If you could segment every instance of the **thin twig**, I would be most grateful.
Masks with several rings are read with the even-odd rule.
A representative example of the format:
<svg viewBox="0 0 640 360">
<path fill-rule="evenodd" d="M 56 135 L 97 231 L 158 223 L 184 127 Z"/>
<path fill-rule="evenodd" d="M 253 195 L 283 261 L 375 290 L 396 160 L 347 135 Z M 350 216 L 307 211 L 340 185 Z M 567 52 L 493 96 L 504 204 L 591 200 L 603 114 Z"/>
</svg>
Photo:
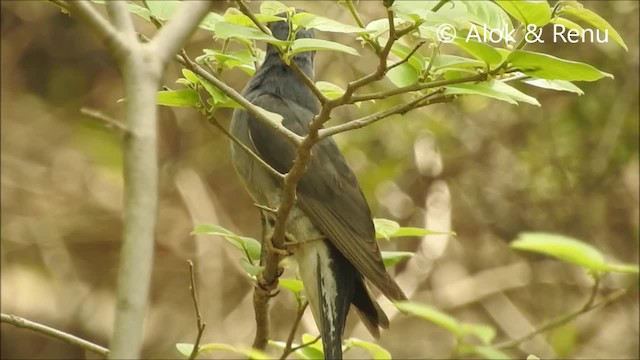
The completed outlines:
<svg viewBox="0 0 640 360">
<path fill-rule="evenodd" d="M 366 27 L 358 12 L 354 5 L 353 0 L 346 0 L 345 3 L 352 16 L 360 28 L 366 29 Z M 371 45 L 374 50 L 376 54 L 379 54 L 382 48 L 378 42 L 370 38 L 369 34 L 365 33 L 361 35 L 364 41 Z"/>
<path fill-rule="evenodd" d="M 321 335 L 318 335 L 315 339 L 306 343 L 304 343 L 294 347 L 292 347 L 290 353 L 292 353 L 300 349 L 307 347 L 316 343 L 321 339 Z"/>
<path fill-rule="evenodd" d="M 522 337 L 495 345 L 494 348 L 502 350 L 514 347 L 542 333 L 565 324 L 566 323 L 573 320 L 579 316 L 597 308 L 604 306 L 616 300 L 627 293 L 626 289 L 620 289 L 614 292 L 599 302 L 594 302 L 596 292 L 597 293 L 599 281 L 594 286 L 591 294 L 587 302 L 579 309 L 571 313 L 559 317 L 534 330 L 534 331 Z"/>
<path fill-rule="evenodd" d="M 185 53 L 181 55 L 176 55 L 176 61 L 182 64 L 207 81 L 208 81 L 230 98 L 239 104 L 253 116 L 260 121 L 269 126 L 285 137 L 296 146 L 302 142 L 303 138 L 285 127 L 281 124 L 271 120 L 263 114 L 263 109 L 253 104 L 246 99 L 239 93 L 221 80 L 217 78 L 199 65 L 191 60 Z"/>
<path fill-rule="evenodd" d="M 280 358 L 282 360 L 286 359 L 288 355 L 293 352 L 292 346 L 295 336 L 297 330 L 305 311 L 309 304 L 306 300 L 300 304 L 295 318 L 286 343 L 285 348 Z"/>
<path fill-rule="evenodd" d="M 187 260 L 189 268 L 190 286 L 189 287 L 194 306 L 196 317 L 197 334 L 195 342 L 194 342 L 192 351 L 189 357 L 190 360 L 192 360 L 196 358 L 199 348 L 199 344 L 206 325 L 202 320 L 201 313 L 199 307 L 198 300 L 195 283 L 194 265 L 191 260 Z"/>
<path fill-rule="evenodd" d="M 31 330 L 36 332 L 65 342 L 69 344 L 100 355 L 106 358 L 109 354 L 109 350 L 103 347 L 80 338 L 62 331 L 37 323 L 15 315 L 0 313 L 0 322 L 10 324 L 20 328 Z"/>
<path fill-rule="evenodd" d="M 251 149 L 243 143 L 220 124 L 218 120 L 213 115 L 209 115 L 207 118 L 209 122 L 217 128 L 226 136 L 256 161 L 260 164 L 268 171 L 279 180 L 283 180 L 285 174 L 282 174 L 272 167 L 267 163 Z"/>
<path fill-rule="evenodd" d="M 441 0 L 430 10 L 435 13 L 436 12 L 443 6 L 448 2 L 451 0 Z"/>
<path fill-rule="evenodd" d="M 434 95 L 440 93 L 440 91 L 436 91 L 422 96 L 417 99 L 406 104 L 402 104 L 389 109 L 385 110 L 345 123 L 333 126 L 320 130 L 318 134 L 318 138 L 321 139 L 332 136 L 336 134 L 364 127 L 393 115 L 404 114 L 412 110 L 433 104 L 447 102 L 453 100 L 452 96 L 443 95 L 432 97 Z"/>
<path fill-rule="evenodd" d="M 106 127 L 115 129 L 121 133 L 127 133 L 127 128 L 122 122 L 117 120 L 101 111 L 86 107 L 80 108 L 80 113 L 89 117 L 97 120 L 105 124 Z"/>
<path fill-rule="evenodd" d="M 427 41 L 423 40 L 419 42 L 414 47 L 407 55 L 401 60 L 387 67 L 386 71 L 388 72 L 389 71 L 396 67 L 401 65 L 409 61 L 409 60 L 418 50 L 422 45 L 426 43 L 426 42 Z"/>
</svg>

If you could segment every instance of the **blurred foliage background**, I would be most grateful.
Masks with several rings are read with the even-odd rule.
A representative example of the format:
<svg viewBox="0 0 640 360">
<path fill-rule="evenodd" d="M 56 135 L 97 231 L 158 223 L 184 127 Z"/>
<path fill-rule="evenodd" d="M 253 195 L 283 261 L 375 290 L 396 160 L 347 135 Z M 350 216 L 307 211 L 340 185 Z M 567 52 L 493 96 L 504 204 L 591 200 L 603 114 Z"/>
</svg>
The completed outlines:
<svg viewBox="0 0 640 360">
<path fill-rule="evenodd" d="M 628 54 L 614 44 L 545 44 L 531 47 L 562 58 L 586 62 L 616 77 L 582 85 L 584 96 L 535 88 L 520 88 L 539 99 L 543 107 L 513 105 L 470 96 L 452 104 L 435 105 L 335 137 L 360 180 L 375 217 L 393 218 L 404 225 L 456 231 L 457 235 L 402 239 L 382 244 L 383 248 L 416 251 L 416 256 L 392 270 L 414 300 L 425 302 L 466 321 L 492 323 L 503 341 L 524 335 L 543 322 L 579 307 L 589 294 L 591 281 L 583 269 L 539 256 L 516 253 L 506 246 L 523 230 L 556 232 L 588 241 L 618 261 L 639 262 L 638 1 L 589 1 L 585 5 L 611 22 L 629 46 Z M 95 108 L 120 120 L 123 115 L 121 77 L 100 42 L 72 18 L 42 1 L 1 1 L 1 288 L 2 312 L 23 316 L 107 346 L 112 323 L 122 224 L 121 133 L 79 112 L 80 107 Z M 194 225 L 211 222 L 256 239 L 260 233 L 258 214 L 230 166 L 228 140 L 192 109 L 162 109 L 159 123 L 161 179 L 159 219 L 150 308 L 146 325 L 144 357 L 176 358 L 175 342 L 194 342 L 196 326 L 189 290 L 187 258 L 196 263 L 200 304 L 207 327 L 202 341 L 250 345 L 255 327 L 251 302 L 253 284 L 238 264 L 238 254 L 221 238 L 189 236 Z M 610 274 L 604 281 L 604 289 L 631 287 L 630 293 L 612 305 L 591 312 L 569 324 L 508 351 L 513 357 L 533 353 L 541 357 L 578 358 L 638 358 L 638 277 Z M 448 357 L 454 341 L 450 334 L 418 319 L 397 315 L 379 342 L 397 358 Z M 95 356 L 56 341 L 2 324 L 1 358 L 74 358 Z M 334 53 L 318 53 L 315 78 L 341 85 L 376 68 L 371 51 L 363 50 L 360 58 Z M 272 301 L 273 334 L 284 341 L 295 314 L 294 297 L 284 292 Z M 347 11 L 332 2 L 298 2 L 285 2 L 346 23 L 353 23 Z M 379 102 L 338 109 L 333 121 L 351 119 L 378 109 Z M 203 48 L 219 48 L 208 33 L 197 32 L 186 51 L 197 56 Z M 362 1 L 358 7 L 365 22 L 384 17 L 382 2 Z M 249 77 L 235 69 L 225 74 L 225 80 L 240 91 Z M 365 329 L 353 319 L 346 335 L 369 339 Z M 173 89 L 181 68 L 171 63 L 164 83 Z M 320 37 L 360 46 L 352 38 L 322 33 Z M 308 313 L 300 331 L 317 333 Z M 151 35 L 156 30 L 136 17 L 139 31 Z M 218 1 L 215 10 L 222 13 L 231 3 Z M 393 86 L 386 79 L 377 89 Z M 231 113 L 221 113 L 219 119 L 229 119 Z"/>
</svg>

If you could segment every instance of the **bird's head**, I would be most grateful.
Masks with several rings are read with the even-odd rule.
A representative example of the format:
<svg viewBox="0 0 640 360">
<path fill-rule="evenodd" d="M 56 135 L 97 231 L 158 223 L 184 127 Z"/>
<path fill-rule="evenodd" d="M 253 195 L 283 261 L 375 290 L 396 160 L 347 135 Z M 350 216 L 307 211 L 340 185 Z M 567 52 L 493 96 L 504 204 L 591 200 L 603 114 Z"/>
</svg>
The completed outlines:
<svg viewBox="0 0 640 360">
<path fill-rule="evenodd" d="M 290 29 L 289 23 L 287 20 L 287 14 L 281 13 L 276 16 L 283 17 L 283 21 L 274 21 L 269 23 L 268 27 L 275 38 L 283 41 L 289 39 Z M 310 38 L 314 38 L 314 32 L 312 29 L 298 28 L 295 34 L 295 39 Z M 299 61 L 307 59 L 313 60 L 315 53 L 315 51 L 306 52 L 297 54 L 292 58 L 296 61 Z M 267 48 L 267 55 L 274 55 L 279 56 L 278 48 L 268 43 Z M 304 12 L 304 10 L 296 9 L 296 13 Z"/>
</svg>

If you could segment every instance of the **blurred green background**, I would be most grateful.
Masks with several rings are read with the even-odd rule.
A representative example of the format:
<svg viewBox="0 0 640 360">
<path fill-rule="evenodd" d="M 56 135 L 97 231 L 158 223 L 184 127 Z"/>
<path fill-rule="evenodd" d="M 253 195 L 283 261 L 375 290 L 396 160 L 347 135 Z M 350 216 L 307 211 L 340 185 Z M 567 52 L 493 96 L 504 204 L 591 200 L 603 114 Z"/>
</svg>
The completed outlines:
<svg viewBox="0 0 640 360">
<path fill-rule="evenodd" d="M 375 217 L 392 218 L 404 225 L 456 232 L 456 237 L 441 236 L 401 239 L 381 244 L 384 249 L 416 251 L 415 257 L 393 269 L 399 282 L 413 300 L 425 302 L 466 321 L 488 323 L 497 328 L 499 341 L 519 337 L 547 320 L 580 307 L 590 292 L 590 278 L 582 269 L 542 257 L 516 253 L 507 246 L 522 231 L 557 232 L 587 241 L 619 261 L 638 263 L 639 226 L 638 37 L 638 1 L 588 1 L 585 6 L 606 18 L 619 32 L 629 47 L 629 53 L 612 44 L 543 44 L 532 48 L 563 58 L 586 62 L 616 77 L 581 85 L 584 96 L 529 87 L 520 89 L 538 98 L 543 107 L 509 104 L 471 96 L 451 104 L 435 105 L 336 137 L 362 185 Z M 37 321 L 107 346 L 112 324 L 122 222 L 121 138 L 117 131 L 78 112 L 81 107 L 95 108 L 120 120 L 123 116 L 122 81 L 113 61 L 94 35 L 52 5 L 41 1 L 1 1 L 1 310 Z M 250 345 L 253 336 L 252 283 L 238 264 L 238 253 L 221 238 L 188 235 L 195 224 L 216 223 L 243 235 L 259 237 L 259 215 L 239 183 L 229 160 L 228 141 L 194 110 L 162 108 L 159 124 L 161 180 L 159 217 L 150 305 L 146 326 L 144 357 L 178 358 L 175 342 L 194 342 L 196 327 L 189 290 L 187 259 L 195 261 L 200 304 L 207 327 L 202 341 Z M 632 290 L 616 303 L 589 313 L 561 328 L 537 337 L 508 353 L 521 357 L 531 352 L 541 357 L 578 358 L 637 358 L 639 322 L 637 276 L 610 275 L 604 279 L 603 293 L 624 286 Z M 425 322 L 390 312 L 395 318 L 379 342 L 397 358 L 448 357 L 454 340 L 450 334 Z M 63 343 L 2 324 L 1 358 L 63 358 L 96 357 Z M 344 86 L 350 80 L 376 69 L 372 52 L 362 49 L 360 58 L 334 53 L 318 53 L 315 78 Z M 284 292 L 272 301 L 273 335 L 284 341 L 296 311 L 293 296 Z M 309 2 L 285 2 L 333 19 L 353 24 L 348 12 L 331 1 Z M 336 110 L 333 122 L 345 121 L 380 109 L 380 102 Z M 208 32 L 199 31 L 186 49 L 194 58 L 204 47 L 220 48 Z M 384 17 L 382 2 L 363 1 L 358 5 L 365 22 Z M 225 74 L 225 80 L 240 91 L 249 77 L 235 69 Z M 345 335 L 371 339 L 365 329 L 353 318 Z M 164 82 L 173 89 L 181 68 L 170 63 Z M 322 33 L 318 36 L 361 48 L 352 38 Z M 300 330 L 317 334 L 313 321 L 307 313 Z M 137 29 L 150 36 L 156 30 L 136 17 Z M 230 3 L 218 1 L 215 12 L 223 13 Z M 218 115 L 227 125 L 230 112 Z M 386 79 L 377 89 L 393 86 Z M 356 350 L 347 357 L 363 357 Z"/>
</svg>

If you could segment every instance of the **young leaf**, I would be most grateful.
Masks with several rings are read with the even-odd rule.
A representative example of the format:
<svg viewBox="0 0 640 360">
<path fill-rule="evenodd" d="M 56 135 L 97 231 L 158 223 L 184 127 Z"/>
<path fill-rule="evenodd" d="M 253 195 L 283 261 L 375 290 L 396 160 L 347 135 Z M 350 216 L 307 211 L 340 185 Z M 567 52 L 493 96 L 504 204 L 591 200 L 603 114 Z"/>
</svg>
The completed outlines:
<svg viewBox="0 0 640 360">
<path fill-rule="evenodd" d="M 391 235 L 395 234 L 400 228 L 400 225 L 396 222 L 392 220 L 380 218 L 374 218 L 373 221 L 376 233 L 376 238 L 381 239 L 379 238 L 384 238 L 390 240 Z"/>
<path fill-rule="evenodd" d="M 191 234 L 202 235 L 200 234 L 221 236 L 223 237 L 237 248 L 244 252 L 246 250 L 252 260 L 257 261 L 260 259 L 261 245 L 257 240 L 249 237 L 240 236 L 218 225 L 204 224 L 195 227 Z"/>
<path fill-rule="evenodd" d="M 199 101 L 199 97 L 197 92 L 193 89 L 182 89 L 178 90 L 158 91 L 156 98 L 157 105 L 161 105 L 175 107 L 192 107 L 197 105 Z"/>
<path fill-rule="evenodd" d="M 382 257 L 385 267 L 390 267 L 395 265 L 405 259 L 412 257 L 415 253 L 403 251 L 382 251 L 381 253 Z"/>
<path fill-rule="evenodd" d="M 335 84 L 329 82 L 323 81 L 319 81 L 315 83 L 316 86 L 322 93 L 325 96 L 329 99 L 334 99 L 338 98 L 344 94 L 345 90 Z"/>
<path fill-rule="evenodd" d="M 464 334 L 468 334 L 474 336 L 482 341 L 486 345 L 490 344 L 496 336 L 496 330 L 492 327 L 488 325 L 482 324 L 478 324 L 464 323 L 460 326 Z"/>
<path fill-rule="evenodd" d="M 564 261 L 578 265 L 595 272 L 620 272 L 638 274 L 639 270 L 638 265 L 632 264 L 626 264 L 606 263 L 603 254 L 593 246 L 576 239 L 557 234 L 541 233 L 523 233 L 509 245 L 515 249 L 540 253 L 552 256 Z"/>
<path fill-rule="evenodd" d="M 397 87 L 402 87 L 411 85 L 415 83 L 419 80 L 419 72 L 411 64 L 407 62 L 395 67 L 387 72 L 386 77 Z M 389 62 L 388 65 L 392 65 L 392 62 Z"/>
<path fill-rule="evenodd" d="M 208 344 L 204 344 L 199 346 L 198 350 L 198 354 L 207 351 L 225 351 L 232 352 L 243 355 L 252 359 L 259 360 L 267 360 L 272 358 L 261 351 L 255 349 L 247 348 L 237 348 L 233 346 L 227 344 L 217 343 L 210 343 Z M 175 345 L 180 353 L 187 357 L 190 356 L 191 352 L 193 348 L 193 344 L 179 343 Z"/>
<path fill-rule="evenodd" d="M 263 41 L 278 46 L 283 46 L 288 44 L 288 42 L 277 39 L 260 31 L 259 29 L 245 26 L 241 26 L 233 23 L 225 22 L 219 22 L 215 24 L 215 29 L 214 31 L 217 37 L 225 39 L 229 38 L 233 38 L 245 43 L 252 40 Z"/>
<path fill-rule="evenodd" d="M 556 17 L 551 20 L 551 23 L 563 26 L 567 29 L 573 29 L 577 30 L 581 32 L 583 29 L 581 26 L 574 22 L 564 18 L 560 17 Z"/>
<path fill-rule="evenodd" d="M 594 81 L 606 77 L 614 77 L 610 74 L 603 72 L 588 64 L 561 59 L 550 55 L 520 50 L 516 50 L 511 53 L 508 58 L 509 63 L 514 67 L 519 68 L 521 72 L 534 77 L 551 80 L 584 81 Z"/>
<path fill-rule="evenodd" d="M 290 48 L 290 55 L 292 55 L 303 52 L 319 50 L 329 50 L 342 52 L 347 53 L 353 55 L 359 56 L 359 53 L 354 49 L 348 46 L 339 43 L 326 40 L 311 38 L 301 38 L 295 40 Z"/>
<path fill-rule="evenodd" d="M 560 11 L 560 15 L 569 15 L 581 20 L 592 25 L 597 29 L 607 32 L 615 42 L 627 51 L 629 50 L 619 33 L 604 19 L 594 12 L 579 5 L 580 6 L 563 6 Z"/>
<path fill-rule="evenodd" d="M 458 37 L 454 41 L 453 43 L 460 48 L 474 57 L 484 62 L 489 65 L 499 65 L 502 61 L 502 57 L 498 51 L 491 46 L 481 42 L 476 41 Z"/>
<path fill-rule="evenodd" d="M 490 29 L 510 31 L 513 27 L 511 20 L 504 10 L 494 3 L 487 0 L 476 0 L 472 1 L 467 1 L 463 2 L 469 14 L 471 21 L 478 25 L 485 25 Z"/>
<path fill-rule="evenodd" d="M 346 340 L 345 344 L 347 348 L 352 347 L 358 347 L 367 350 L 371 355 L 372 359 L 377 360 L 388 360 L 392 359 L 391 354 L 385 349 L 379 345 L 374 343 L 362 340 L 355 338 L 350 338 Z"/>
<path fill-rule="evenodd" d="M 297 25 L 306 29 L 316 29 L 320 31 L 340 33 L 366 33 L 372 31 L 354 26 L 341 23 L 337 21 L 317 15 L 304 12 L 306 13 L 297 13 L 292 18 L 292 22 Z"/>
<path fill-rule="evenodd" d="M 470 95 L 478 95 L 492 98 L 507 102 L 515 105 L 518 103 L 508 95 L 493 89 L 491 85 L 486 83 L 478 83 L 470 84 L 459 84 L 448 86 L 447 87 L 444 93 L 447 94 Z"/>
<path fill-rule="evenodd" d="M 228 7 L 223 17 L 224 21 L 230 23 L 238 25 L 245 27 L 257 28 L 253 21 L 239 10 L 233 7 Z M 282 21 L 284 18 L 272 15 L 255 14 L 254 15 L 259 22 L 264 24 L 268 22 L 278 21 Z"/>
<path fill-rule="evenodd" d="M 276 1 L 263 1 L 260 5 L 260 14 L 269 16 L 278 15 L 282 13 L 287 13 L 295 10 L 295 8 L 286 6 L 280 2 Z"/>
<path fill-rule="evenodd" d="M 186 78 L 190 83 L 194 84 L 198 84 L 200 81 L 200 80 L 196 74 L 190 70 L 185 68 L 186 69 L 182 69 L 182 73 L 185 79 Z"/>
<path fill-rule="evenodd" d="M 528 103 L 532 105 L 540 106 L 540 103 L 534 98 L 521 92 L 513 87 L 501 81 L 494 80 L 490 82 L 491 88 L 494 90 L 504 94 L 508 96 L 512 99 L 516 101 L 521 102 Z"/>
<path fill-rule="evenodd" d="M 408 302 L 398 302 L 394 303 L 399 310 L 405 312 L 433 323 L 450 332 L 458 337 L 463 335 L 463 330 L 460 323 L 454 318 L 429 306 L 424 304 L 406 301 Z"/>
<path fill-rule="evenodd" d="M 260 272 L 263 269 L 259 266 L 257 266 L 251 263 L 244 257 L 243 257 L 239 259 L 241 267 L 242 267 L 245 271 L 251 278 L 255 278 Z"/>
<path fill-rule="evenodd" d="M 448 232 L 444 231 L 436 231 L 422 228 L 412 227 L 401 227 L 399 230 L 392 234 L 392 238 L 403 237 L 422 237 L 430 235 L 456 235 L 456 233 L 452 231 Z"/>
<path fill-rule="evenodd" d="M 579 95 L 583 95 L 584 93 L 581 89 L 572 83 L 568 81 L 562 80 L 557 80 L 535 79 L 530 79 L 526 80 L 523 80 L 523 82 L 529 85 L 547 89 L 555 90 L 560 91 L 566 91 L 576 93 Z"/>
<path fill-rule="evenodd" d="M 304 288 L 302 281 L 295 279 L 286 278 L 283 278 L 279 279 L 278 284 L 282 287 L 294 293 L 300 293 Z"/>
<path fill-rule="evenodd" d="M 478 346 L 467 344 L 461 344 L 460 349 L 461 353 L 466 354 L 474 354 L 488 360 L 509 360 L 512 358 L 502 351 L 490 346 Z"/>
<path fill-rule="evenodd" d="M 524 24 L 533 24 L 540 28 L 550 22 L 552 10 L 546 0 L 541 1 L 527 0 L 496 0 L 496 3 L 508 13 L 519 21 Z"/>
</svg>

